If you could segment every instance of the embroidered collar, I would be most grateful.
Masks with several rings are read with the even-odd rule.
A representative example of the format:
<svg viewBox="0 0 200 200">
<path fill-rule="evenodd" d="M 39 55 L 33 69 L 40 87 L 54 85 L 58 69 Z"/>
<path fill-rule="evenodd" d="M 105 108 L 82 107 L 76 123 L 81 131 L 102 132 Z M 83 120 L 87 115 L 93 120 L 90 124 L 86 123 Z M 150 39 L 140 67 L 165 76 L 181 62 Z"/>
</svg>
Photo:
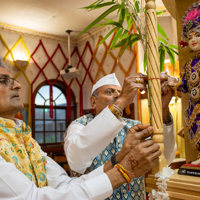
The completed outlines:
<svg viewBox="0 0 200 200">
<path fill-rule="evenodd" d="M 193 57 L 191 58 L 196 59 L 200 58 L 200 51 L 196 51 L 198 52 L 195 52 Z"/>
<path fill-rule="evenodd" d="M 16 128 L 19 128 L 23 123 L 23 121 L 16 118 L 14 118 L 13 121 L 15 122 L 16 126 Z M 0 118 L 2 118 L 1 116 Z"/>
</svg>

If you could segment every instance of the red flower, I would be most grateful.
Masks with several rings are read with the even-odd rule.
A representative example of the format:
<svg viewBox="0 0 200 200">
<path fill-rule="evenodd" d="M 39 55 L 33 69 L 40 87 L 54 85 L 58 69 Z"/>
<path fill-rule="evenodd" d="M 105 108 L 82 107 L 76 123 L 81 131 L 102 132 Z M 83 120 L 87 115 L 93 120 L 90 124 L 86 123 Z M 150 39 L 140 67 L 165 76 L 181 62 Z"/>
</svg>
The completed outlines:
<svg viewBox="0 0 200 200">
<path fill-rule="evenodd" d="M 180 41 L 180 45 L 182 49 L 183 48 L 185 47 L 185 42 L 184 41 Z"/>
</svg>

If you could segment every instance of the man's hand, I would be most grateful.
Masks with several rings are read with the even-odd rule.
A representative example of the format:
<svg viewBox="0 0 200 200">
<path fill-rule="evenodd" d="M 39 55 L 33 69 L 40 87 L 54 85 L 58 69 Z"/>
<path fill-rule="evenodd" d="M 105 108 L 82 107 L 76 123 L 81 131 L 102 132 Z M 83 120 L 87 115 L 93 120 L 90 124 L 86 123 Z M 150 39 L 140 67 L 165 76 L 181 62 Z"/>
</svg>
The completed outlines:
<svg viewBox="0 0 200 200">
<path fill-rule="evenodd" d="M 131 104 L 133 101 L 137 93 L 137 91 L 139 88 L 141 92 L 143 90 L 147 91 L 146 87 L 147 85 L 148 79 L 147 75 L 140 73 L 138 73 L 136 74 L 125 78 L 122 90 L 120 95 L 115 102 L 116 105 L 123 110 L 126 106 Z M 170 102 L 173 95 L 173 91 L 170 86 L 169 86 L 167 81 L 170 76 L 165 72 L 161 72 L 160 76 L 161 82 L 161 90 L 162 100 L 163 118 L 163 122 L 165 123 L 169 123 L 170 121 L 169 107 L 168 106 Z"/>
<path fill-rule="evenodd" d="M 161 83 L 161 88 L 162 102 L 162 106 L 163 110 L 169 109 L 168 108 L 168 106 L 173 96 L 174 91 L 171 89 L 172 88 L 168 86 L 168 82 L 166 81 L 162 82 Z"/>
<path fill-rule="evenodd" d="M 127 171 L 131 178 L 132 179 L 140 177 L 146 174 L 158 161 L 161 154 L 161 151 L 159 151 L 160 145 L 156 144 L 151 140 L 147 140 L 135 146 L 136 147 L 129 152 L 129 153 L 120 163 Z M 118 170 L 118 169 L 114 167 L 110 170 L 106 172 L 107 175 L 111 182 L 113 189 L 115 189 L 126 182 L 125 178 L 123 176 Z"/>
<path fill-rule="evenodd" d="M 130 105 L 133 101 L 135 96 L 136 96 L 137 92 L 138 89 L 142 90 L 146 90 L 147 76 L 141 73 L 139 73 L 125 78 L 121 93 L 120 92 L 120 96 L 117 99 L 115 103 L 117 106 L 123 110 L 126 106 Z"/>
<path fill-rule="evenodd" d="M 162 102 L 162 106 L 163 110 L 167 110 L 168 108 L 168 106 L 170 102 L 174 92 L 168 84 L 168 80 L 169 76 L 166 72 L 161 72 L 160 79 L 161 77 L 161 88 Z"/>
<path fill-rule="evenodd" d="M 147 137 L 153 132 L 153 127 L 151 127 L 148 123 L 147 125 L 137 124 L 131 128 L 127 131 L 127 135 L 123 146 L 121 151 L 116 154 L 116 158 L 120 157 L 121 156 L 120 160 L 117 159 L 118 163 L 119 163 L 127 170 L 129 175 L 130 175 L 131 179 L 136 178 L 142 176 L 146 173 L 157 163 L 159 158 L 157 158 L 161 155 L 161 151 L 159 151 L 160 146 L 159 145 L 154 143 L 154 141 L 150 140 L 143 140 Z M 104 165 L 104 171 L 108 176 L 114 189 L 126 182 L 125 178 L 122 175 L 116 168 L 112 166 L 112 165 L 110 161 Z"/>
<path fill-rule="evenodd" d="M 175 87 L 178 83 L 178 78 L 176 77 L 169 77 L 168 80 L 168 85 L 172 87 Z"/>
<path fill-rule="evenodd" d="M 170 118 L 169 108 L 169 104 L 173 96 L 174 91 L 171 88 L 168 84 L 168 80 L 169 76 L 166 72 L 162 72 L 160 76 L 161 80 L 161 89 L 162 103 L 163 119 L 163 123 L 169 123 L 171 121 Z"/>
<path fill-rule="evenodd" d="M 127 132 L 125 140 L 122 148 L 116 155 L 116 161 L 119 163 L 123 160 L 126 155 L 137 145 L 141 143 L 146 137 L 150 136 L 153 131 L 153 127 L 152 127 L 148 124 L 144 125 L 142 124 L 138 124 L 130 128 Z M 111 160 L 104 165 L 104 172 L 108 172 L 109 170 L 113 168 L 113 167 Z"/>
<path fill-rule="evenodd" d="M 138 124 L 130 128 L 127 132 L 126 136 L 122 149 L 116 154 L 116 158 L 119 163 L 124 157 L 126 155 L 137 145 L 141 143 L 144 139 L 151 135 L 152 132 L 153 134 L 153 127 L 152 127 L 148 124 L 144 125 L 142 124 Z"/>
<path fill-rule="evenodd" d="M 132 179 L 135 178 L 145 175 L 158 161 L 161 154 L 160 147 L 158 144 L 154 143 L 155 142 L 151 140 L 147 140 L 135 146 L 129 153 L 122 161 L 120 164 L 127 170 L 129 174 Z"/>
</svg>

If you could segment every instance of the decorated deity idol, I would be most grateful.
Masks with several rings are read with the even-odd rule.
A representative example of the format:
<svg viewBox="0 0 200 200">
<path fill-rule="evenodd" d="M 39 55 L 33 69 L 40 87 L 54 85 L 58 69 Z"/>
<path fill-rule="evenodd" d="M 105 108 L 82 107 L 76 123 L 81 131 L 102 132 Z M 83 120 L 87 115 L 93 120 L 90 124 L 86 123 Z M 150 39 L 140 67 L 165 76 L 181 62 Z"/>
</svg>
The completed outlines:
<svg viewBox="0 0 200 200">
<path fill-rule="evenodd" d="M 197 148 L 200 152 L 200 1 L 194 3 L 186 10 L 185 14 L 182 19 L 183 36 L 180 45 L 185 48 L 188 44 L 191 49 L 190 51 L 194 53 L 192 57 L 187 61 L 180 74 L 180 79 L 173 77 L 169 77 L 168 83 L 173 89 L 185 93 L 189 92 L 189 105 L 187 109 L 184 113 L 186 126 L 188 130 L 189 135 L 190 143 L 195 150 Z M 188 43 L 184 41 L 186 37 L 188 39 Z M 197 159 L 200 159 L 200 154 L 199 152 Z"/>
</svg>

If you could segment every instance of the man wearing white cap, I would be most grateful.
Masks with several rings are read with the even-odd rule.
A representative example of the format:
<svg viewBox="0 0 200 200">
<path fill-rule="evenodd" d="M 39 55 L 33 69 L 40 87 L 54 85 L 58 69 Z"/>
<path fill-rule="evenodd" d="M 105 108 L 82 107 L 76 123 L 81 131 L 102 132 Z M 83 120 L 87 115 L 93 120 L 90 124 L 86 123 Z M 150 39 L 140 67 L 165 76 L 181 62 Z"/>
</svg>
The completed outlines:
<svg viewBox="0 0 200 200">
<path fill-rule="evenodd" d="M 101 79 L 93 86 L 92 91 L 91 102 L 92 106 L 95 111 L 95 114 L 91 114 L 85 115 L 72 122 L 67 131 L 64 148 L 70 168 L 74 171 L 82 174 L 89 172 L 99 167 L 104 164 L 104 172 L 109 170 L 123 159 L 123 154 L 128 152 L 144 140 L 144 135 L 138 134 L 139 131 L 143 130 L 148 133 L 148 129 L 149 125 L 141 125 L 139 121 L 122 118 L 122 112 L 124 108 L 132 103 L 138 89 L 142 90 L 146 90 L 146 86 L 147 76 L 140 73 L 126 78 L 124 79 L 123 89 L 114 74 L 107 75 Z M 164 84 L 162 84 L 163 104 L 163 122 L 167 124 L 170 123 L 168 126 L 164 125 L 164 139 L 165 150 L 165 154 L 168 164 L 170 164 L 174 158 L 176 153 L 176 147 L 173 129 L 173 123 L 169 111 L 168 105 L 172 96 L 172 90 Z M 131 180 L 130 184 L 125 184 L 113 191 L 113 194 L 107 199 L 145 199 L 145 191 L 144 176 Z M 137 161 L 134 161 L 134 166 L 137 165 Z M 128 192 L 128 187 L 131 189 Z"/>
<path fill-rule="evenodd" d="M 0 56 L 0 199 L 3 200 L 101 200 L 107 198 L 112 194 L 112 190 L 127 182 L 116 167 L 104 173 L 103 166 L 102 166 L 88 174 L 82 176 L 78 178 L 70 178 L 63 168 L 62 168 L 42 151 L 39 145 L 32 137 L 32 133 L 31 128 L 22 121 L 13 117 L 24 107 L 18 92 L 21 88 L 20 83 L 13 78 L 9 71 L 10 71 L 9 67 L 4 63 L 2 58 Z M 122 165 L 127 171 L 125 173 L 129 179 L 139 177 L 151 169 L 153 165 L 155 165 L 161 153 L 159 150 L 159 145 L 149 140 L 142 143 L 142 145 L 138 144 L 138 148 L 134 148 L 129 152 L 124 152 L 123 159 L 117 166 L 122 168 Z M 153 128 L 148 128 L 148 132 L 142 131 L 135 133 L 137 134 L 142 134 L 147 136 L 153 132 Z M 148 146 L 148 159 L 146 159 L 146 155 L 143 153 Z M 135 166 L 133 162 L 137 160 L 137 166 Z M 149 150 L 149 145 L 152 148 Z"/>
</svg>

